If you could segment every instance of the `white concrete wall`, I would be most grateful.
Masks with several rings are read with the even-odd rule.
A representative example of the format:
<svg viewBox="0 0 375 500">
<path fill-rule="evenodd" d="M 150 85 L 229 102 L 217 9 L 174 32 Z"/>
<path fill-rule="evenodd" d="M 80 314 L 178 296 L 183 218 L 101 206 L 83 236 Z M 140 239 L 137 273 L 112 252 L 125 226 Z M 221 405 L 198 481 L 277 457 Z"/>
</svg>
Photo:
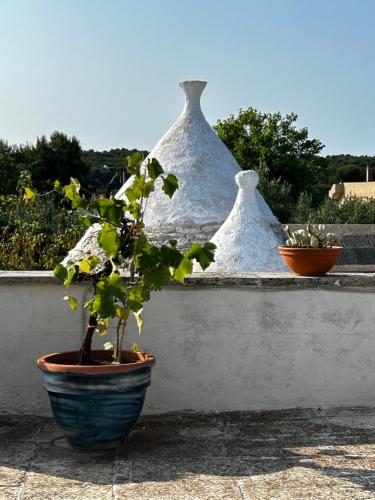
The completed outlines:
<svg viewBox="0 0 375 500">
<path fill-rule="evenodd" d="M 159 413 L 178 410 L 245 410 L 327 406 L 375 405 L 375 288 L 292 289 L 278 286 L 270 289 L 243 286 L 238 288 L 170 287 L 154 295 L 144 312 L 145 328 L 140 338 L 132 322 L 130 343 L 134 337 L 143 349 L 153 352 L 157 358 L 152 384 L 148 394 L 145 411 Z M 52 283 L 0 285 L 0 411 L 34 414 L 49 414 L 48 396 L 42 388 L 40 371 L 35 366 L 35 359 L 42 354 L 78 348 L 80 335 L 83 330 L 84 318 L 80 311 L 72 312 L 62 300 L 64 289 Z M 73 291 L 82 297 L 83 287 Z"/>
</svg>

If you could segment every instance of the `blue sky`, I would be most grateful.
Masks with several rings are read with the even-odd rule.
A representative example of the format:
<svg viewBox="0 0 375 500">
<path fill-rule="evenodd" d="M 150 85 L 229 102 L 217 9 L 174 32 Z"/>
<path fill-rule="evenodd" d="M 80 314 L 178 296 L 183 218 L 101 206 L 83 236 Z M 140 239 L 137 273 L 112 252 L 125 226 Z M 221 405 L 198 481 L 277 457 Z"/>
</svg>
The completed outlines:
<svg viewBox="0 0 375 500">
<path fill-rule="evenodd" d="M 0 0 L 0 136 L 11 143 L 34 142 L 36 137 L 57 130 L 76 135 L 85 149 L 109 149 L 113 147 L 139 147 L 150 149 L 178 116 L 183 104 L 183 97 L 177 82 L 184 79 L 203 79 L 209 81 L 202 100 L 203 111 L 211 124 L 250 105 L 264 112 L 296 112 L 299 116 L 299 126 L 308 126 L 311 137 L 318 137 L 326 146 L 324 154 L 346 153 L 375 155 L 375 60 L 375 0 L 95 0 Z"/>
</svg>

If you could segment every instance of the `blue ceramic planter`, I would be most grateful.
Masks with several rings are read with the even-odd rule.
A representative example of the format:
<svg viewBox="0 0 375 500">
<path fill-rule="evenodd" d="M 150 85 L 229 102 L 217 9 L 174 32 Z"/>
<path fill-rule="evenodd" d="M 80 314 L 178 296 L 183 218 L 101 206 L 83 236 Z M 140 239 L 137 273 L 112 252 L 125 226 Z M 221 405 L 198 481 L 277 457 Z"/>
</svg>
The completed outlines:
<svg viewBox="0 0 375 500">
<path fill-rule="evenodd" d="M 116 366 L 103 364 L 99 365 L 82 366 L 67 364 L 67 359 L 76 358 L 78 353 L 66 353 L 44 356 L 38 360 L 38 366 L 42 370 L 44 386 L 48 393 L 53 413 L 66 438 L 73 447 L 92 449 L 112 448 L 122 445 L 137 421 L 143 406 L 147 389 L 151 382 L 151 368 L 155 362 L 154 357 L 147 354 L 124 352 L 125 356 L 138 357 L 131 363 Z M 109 355 L 104 351 L 94 351 L 92 359 L 102 359 Z"/>
</svg>

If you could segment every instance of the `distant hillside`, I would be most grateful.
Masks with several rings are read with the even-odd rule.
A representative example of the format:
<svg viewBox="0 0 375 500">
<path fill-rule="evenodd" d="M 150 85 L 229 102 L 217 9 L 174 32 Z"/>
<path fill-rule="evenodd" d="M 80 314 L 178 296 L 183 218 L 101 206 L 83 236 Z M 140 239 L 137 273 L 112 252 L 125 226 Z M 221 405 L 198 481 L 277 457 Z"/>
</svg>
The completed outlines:
<svg viewBox="0 0 375 500">
<path fill-rule="evenodd" d="M 88 171 L 83 180 L 84 185 L 92 192 L 98 192 L 117 191 L 125 181 L 127 177 L 124 170 L 124 158 L 136 150 L 137 149 L 118 148 L 107 151 L 95 151 L 91 149 L 87 151 L 83 151 L 82 156 L 83 160 L 88 167 Z M 149 152 L 146 151 L 142 151 L 146 157 Z"/>
<path fill-rule="evenodd" d="M 109 191 L 114 192 L 119 189 L 127 178 L 124 171 L 124 158 L 137 149 L 118 148 L 107 151 L 95 151 L 93 150 L 83 151 L 82 156 L 83 160 L 88 167 L 88 172 L 82 180 L 85 186 L 92 192 Z M 339 155 L 328 155 L 322 159 L 322 169 L 325 173 L 324 189 L 324 193 L 329 190 L 330 185 L 336 182 L 365 181 L 365 170 L 367 165 L 373 168 L 373 177 L 375 181 L 375 156 L 356 156 L 348 154 L 341 154 Z M 143 150 L 144 155 L 147 156 L 148 152 Z"/>
<path fill-rule="evenodd" d="M 375 180 L 375 156 L 370 156 L 364 155 L 360 156 L 356 156 L 348 154 L 342 154 L 338 155 L 329 155 L 325 157 L 327 164 L 327 169 L 329 176 L 330 184 L 341 181 L 346 182 L 352 181 L 355 182 L 366 181 L 366 166 L 370 166 L 373 170 L 373 177 Z"/>
</svg>

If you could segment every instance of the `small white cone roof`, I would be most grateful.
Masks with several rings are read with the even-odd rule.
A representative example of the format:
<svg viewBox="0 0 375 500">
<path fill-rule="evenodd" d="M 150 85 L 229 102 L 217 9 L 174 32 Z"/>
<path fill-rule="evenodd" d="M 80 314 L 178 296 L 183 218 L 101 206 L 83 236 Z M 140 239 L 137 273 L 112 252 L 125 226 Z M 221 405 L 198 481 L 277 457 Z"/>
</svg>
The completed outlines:
<svg viewBox="0 0 375 500">
<path fill-rule="evenodd" d="M 269 212 L 265 217 L 265 211 L 256 194 L 259 177 L 254 170 L 240 172 L 234 177 L 239 188 L 236 200 L 231 212 L 226 220 L 211 240 L 217 247 L 215 254 L 215 262 L 208 268 L 209 272 L 283 272 L 287 270 L 278 251 L 277 247 L 281 242 L 281 226 L 271 212 L 267 205 Z"/>
</svg>

